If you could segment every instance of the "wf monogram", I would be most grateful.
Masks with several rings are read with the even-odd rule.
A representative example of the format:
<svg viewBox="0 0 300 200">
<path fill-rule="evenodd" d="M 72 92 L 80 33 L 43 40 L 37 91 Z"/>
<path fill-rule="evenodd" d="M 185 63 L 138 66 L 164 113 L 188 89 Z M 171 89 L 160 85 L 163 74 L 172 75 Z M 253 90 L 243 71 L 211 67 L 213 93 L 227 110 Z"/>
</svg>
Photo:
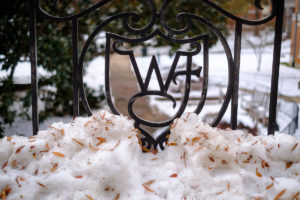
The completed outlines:
<svg viewBox="0 0 300 200">
<path fill-rule="evenodd" d="M 114 114 L 119 114 L 113 103 L 111 98 L 109 72 L 109 63 L 111 49 L 112 51 L 118 54 L 128 56 L 131 62 L 139 87 L 140 92 L 133 95 L 128 102 L 128 111 L 130 115 L 135 121 L 135 127 L 139 129 L 145 137 L 141 140 L 150 148 L 152 145 L 155 149 L 159 143 L 162 148 L 163 141 L 161 141 L 169 132 L 168 128 L 164 131 L 161 134 L 156 140 L 146 131 L 139 125 L 143 125 L 153 127 L 167 127 L 172 123 L 174 119 L 180 117 L 184 112 L 189 98 L 191 82 L 191 76 L 194 75 L 200 77 L 202 67 L 197 67 L 196 69 L 192 69 L 192 61 L 193 57 L 201 52 L 201 46 L 200 42 L 203 43 L 204 55 L 204 66 L 205 76 L 204 78 L 207 82 L 208 61 L 207 54 L 208 35 L 203 35 L 187 39 L 173 39 L 172 42 L 177 42 L 181 44 L 190 44 L 192 51 L 177 51 L 174 58 L 173 62 L 170 67 L 166 80 L 163 80 L 158 63 L 155 56 L 152 57 L 145 80 L 142 78 L 139 67 L 136 61 L 133 51 L 122 48 L 124 42 L 131 44 L 140 43 L 159 35 L 165 39 L 169 40 L 169 37 L 160 31 L 157 30 L 145 37 L 142 37 L 138 39 L 132 39 L 111 33 L 106 33 L 106 49 L 105 72 L 105 76 L 107 99 L 109 106 Z M 182 100 L 175 115 L 163 122 L 152 122 L 141 118 L 135 114 L 133 107 L 134 102 L 138 99 L 145 96 L 154 95 L 162 96 L 167 98 L 173 102 L 173 108 L 176 108 L 176 102 L 172 95 L 168 91 L 170 85 L 172 80 L 176 85 L 176 78 L 179 76 L 185 76 L 185 85 Z M 153 73 L 155 73 L 159 87 L 159 90 L 149 90 L 149 84 Z M 206 84 L 202 92 L 204 92 L 197 108 L 194 112 L 199 113 L 203 107 L 206 94 L 207 84 Z M 180 57 L 186 57 L 186 64 L 184 70 L 176 70 Z"/>
</svg>

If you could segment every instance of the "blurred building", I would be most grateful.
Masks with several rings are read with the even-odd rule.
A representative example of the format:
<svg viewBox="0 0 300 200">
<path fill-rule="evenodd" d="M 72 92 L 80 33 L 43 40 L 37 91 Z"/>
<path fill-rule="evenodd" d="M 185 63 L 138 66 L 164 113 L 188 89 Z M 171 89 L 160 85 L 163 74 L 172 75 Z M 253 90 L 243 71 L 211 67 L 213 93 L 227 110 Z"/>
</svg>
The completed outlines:
<svg viewBox="0 0 300 200">
<path fill-rule="evenodd" d="M 291 35 L 292 20 L 294 11 L 295 9 L 295 0 L 285 0 L 285 4 L 284 17 L 284 24 L 283 31 L 286 37 L 290 37 Z"/>
<path fill-rule="evenodd" d="M 295 7 L 294 12 L 292 16 L 292 20 L 291 37 L 291 63 L 293 67 L 300 68 L 300 0 L 295 0 Z"/>
</svg>

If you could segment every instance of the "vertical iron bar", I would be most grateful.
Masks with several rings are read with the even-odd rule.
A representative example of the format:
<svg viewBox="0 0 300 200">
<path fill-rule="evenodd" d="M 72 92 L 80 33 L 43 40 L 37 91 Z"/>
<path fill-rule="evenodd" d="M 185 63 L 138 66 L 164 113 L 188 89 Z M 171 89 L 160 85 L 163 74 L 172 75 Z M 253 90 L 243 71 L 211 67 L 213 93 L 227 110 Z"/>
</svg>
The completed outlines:
<svg viewBox="0 0 300 200">
<path fill-rule="evenodd" d="M 282 36 L 283 22 L 284 4 L 284 0 L 279 0 L 277 1 L 278 3 L 276 9 L 276 19 L 275 30 L 274 47 L 273 56 L 272 73 L 271 84 L 270 97 L 269 114 L 268 131 L 268 135 L 274 134 L 276 127 L 276 114 L 277 102 L 278 88 L 279 70 L 280 60 L 281 48 Z"/>
<path fill-rule="evenodd" d="M 78 74 L 79 74 L 78 55 L 78 22 L 77 18 L 76 18 L 72 20 L 72 45 L 73 63 L 73 116 L 79 116 L 79 90 L 78 86 L 79 80 Z"/>
<path fill-rule="evenodd" d="M 300 1 L 298 0 L 297 4 L 296 2 L 295 13 L 295 20 L 294 35 L 293 42 L 294 40 L 293 49 L 292 63 L 292 67 L 296 68 L 295 67 L 296 53 L 297 45 L 297 41 L 298 25 L 298 12 L 300 5 L 299 6 Z"/>
<path fill-rule="evenodd" d="M 37 62 L 36 57 L 37 59 L 36 46 L 36 13 L 35 0 L 30 0 L 29 6 L 30 18 L 30 53 L 31 73 L 31 80 L 32 100 L 32 125 L 33 135 L 36 135 L 38 131 L 39 127 L 38 106 L 38 87 L 37 66 Z"/>
<path fill-rule="evenodd" d="M 236 21 L 235 32 L 234 52 L 234 75 L 233 82 L 234 80 L 233 86 L 233 90 L 231 101 L 231 127 L 234 131 L 237 127 L 237 121 L 238 107 L 238 103 L 239 83 L 239 79 L 240 61 L 241 47 L 242 27 L 242 23 L 238 21 Z"/>
</svg>

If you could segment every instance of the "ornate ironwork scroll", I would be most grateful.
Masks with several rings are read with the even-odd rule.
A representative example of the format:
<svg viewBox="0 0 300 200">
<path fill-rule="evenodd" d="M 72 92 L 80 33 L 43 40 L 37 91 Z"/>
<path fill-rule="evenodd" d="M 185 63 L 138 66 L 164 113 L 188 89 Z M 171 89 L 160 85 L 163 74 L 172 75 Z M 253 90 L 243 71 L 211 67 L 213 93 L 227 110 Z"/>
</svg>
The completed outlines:
<svg viewBox="0 0 300 200">
<path fill-rule="evenodd" d="M 228 81 L 227 88 L 224 100 L 218 113 L 211 126 L 216 126 L 221 120 L 231 100 L 231 126 L 234 130 L 237 125 L 237 117 L 239 76 L 242 30 L 242 25 L 258 25 L 266 23 L 276 17 L 274 45 L 273 67 L 271 87 L 270 117 L 269 118 L 269 134 L 273 134 L 275 129 L 276 111 L 279 68 L 284 0 L 271 0 L 272 9 L 269 15 L 265 18 L 257 20 L 247 20 L 234 15 L 209 0 L 201 0 L 202 2 L 236 22 L 235 23 L 235 41 L 233 54 L 224 36 L 219 29 L 210 22 L 210 20 L 192 13 L 184 12 L 178 13 L 176 17 L 178 22 L 185 24 L 184 28 L 178 29 L 169 26 L 166 17 L 167 8 L 172 4 L 171 0 L 164 0 L 158 10 L 153 0 L 145 0 L 151 11 L 151 16 L 149 21 L 143 28 L 135 28 L 129 24 L 139 21 L 140 15 L 134 12 L 124 12 L 109 16 L 101 22 L 89 36 L 80 54 L 78 54 L 78 46 L 77 42 L 78 28 L 78 20 L 83 17 L 112 1 L 110 0 L 103 0 L 81 12 L 73 15 L 64 17 L 56 16 L 52 16 L 42 9 L 38 0 L 30 0 L 31 5 L 31 53 L 33 97 L 33 118 L 34 134 L 36 134 L 38 128 L 37 117 L 37 103 L 36 54 L 35 45 L 36 47 L 35 25 L 36 11 L 47 19 L 62 22 L 72 22 L 73 67 L 73 87 L 74 91 L 73 100 L 74 103 L 73 108 L 75 115 L 79 115 L 79 97 L 88 115 L 92 115 L 85 93 L 82 74 L 84 58 L 95 36 L 109 24 L 117 20 L 123 20 L 124 29 L 128 32 L 134 35 L 134 37 L 128 37 L 108 32 L 106 33 L 105 74 L 105 90 L 108 104 L 111 110 L 115 114 L 120 114 L 112 101 L 109 76 L 110 74 L 110 52 L 113 51 L 118 54 L 128 56 L 130 60 L 137 79 L 140 91 L 132 96 L 128 103 L 128 110 L 130 115 L 135 121 L 135 126 L 141 131 L 144 136 L 142 140 L 144 145 L 148 148 L 164 148 L 164 143 L 167 139 L 166 135 L 170 133 L 168 128 L 155 139 L 140 126 L 142 125 L 156 127 L 167 127 L 172 123 L 174 119 L 181 116 L 185 110 L 189 97 L 192 76 L 199 76 L 202 72 L 203 80 L 203 87 L 197 108 L 193 111 L 199 115 L 204 106 L 207 92 L 208 80 L 209 56 L 208 46 L 209 38 L 209 34 L 197 35 L 193 37 L 178 37 L 186 34 L 190 31 L 193 23 L 198 23 L 210 30 L 220 40 L 227 58 L 228 72 Z M 155 56 L 153 56 L 145 80 L 142 79 L 141 74 L 132 50 L 123 48 L 123 43 L 134 44 L 139 44 L 158 36 L 170 43 L 183 44 L 190 44 L 191 51 L 177 51 L 165 82 L 162 78 L 157 61 Z M 176 107 L 176 101 L 168 90 L 171 82 L 176 82 L 177 76 L 185 76 L 185 85 L 183 97 L 176 113 L 168 120 L 161 122 L 151 122 L 141 118 L 134 112 L 133 106 L 136 100 L 144 96 L 157 95 L 162 96 L 173 102 L 173 107 Z M 192 61 L 194 56 L 201 53 L 203 56 L 203 66 L 192 70 Z M 149 89 L 149 83 L 153 73 L 156 74 L 159 90 L 153 90 Z M 180 71 L 176 69 L 180 57 L 186 57 L 185 69 Z M 258 9 L 262 9 L 260 5 L 260 0 L 256 0 L 255 5 Z"/>
</svg>

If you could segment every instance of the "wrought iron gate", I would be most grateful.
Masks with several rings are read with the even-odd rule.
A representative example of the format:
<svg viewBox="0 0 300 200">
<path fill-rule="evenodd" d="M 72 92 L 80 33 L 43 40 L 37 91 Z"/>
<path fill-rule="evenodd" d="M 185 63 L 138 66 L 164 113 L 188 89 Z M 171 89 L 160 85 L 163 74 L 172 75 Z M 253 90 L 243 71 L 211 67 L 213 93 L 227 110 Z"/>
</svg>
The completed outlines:
<svg viewBox="0 0 300 200">
<path fill-rule="evenodd" d="M 124 12 L 109 16 L 98 25 L 88 38 L 80 54 L 78 54 L 78 20 L 81 18 L 111 2 L 113 0 L 102 0 L 91 7 L 81 12 L 74 15 L 65 17 L 53 16 L 49 14 L 41 8 L 39 0 L 30 0 L 30 12 L 31 16 L 30 27 L 30 38 L 32 97 L 32 110 L 33 134 L 36 134 L 38 130 L 38 94 L 36 38 L 36 20 L 37 12 L 41 17 L 60 22 L 72 22 L 73 71 L 73 112 L 75 116 L 79 116 L 79 107 L 80 99 L 87 114 L 92 115 L 84 90 L 82 72 L 84 58 L 91 43 L 95 36 L 106 26 L 110 23 L 116 20 L 123 20 L 125 30 L 135 35 L 135 37 L 131 38 L 113 33 L 106 33 L 105 74 L 105 90 L 108 104 L 111 110 L 115 114 L 119 114 L 113 103 L 111 96 L 109 74 L 110 76 L 109 66 L 110 54 L 111 50 L 118 54 L 130 56 L 129 57 L 138 81 L 140 92 L 131 97 L 128 103 L 128 112 L 135 121 L 135 127 L 141 130 L 144 137 L 142 141 L 148 148 L 152 147 L 157 148 L 158 144 L 163 150 L 169 129 L 161 133 L 158 138 L 154 138 L 140 126 L 143 125 L 157 127 L 167 127 L 172 123 L 174 119 L 181 116 L 185 110 L 189 97 L 191 81 L 191 76 L 195 75 L 199 77 L 202 71 L 204 80 L 202 93 L 197 107 L 194 112 L 199 114 L 204 106 L 207 92 L 209 59 L 208 58 L 208 44 L 209 34 L 204 34 L 182 39 L 175 37 L 186 34 L 190 30 L 193 23 L 200 23 L 208 28 L 220 41 L 224 49 L 227 58 L 228 66 L 228 82 L 227 89 L 223 103 L 219 112 L 211 126 L 217 126 L 231 101 L 231 128 L 236 130 L 237 124 L 238 96 L 242 30 L 243 25 L 257 26 L 268 22 L 275 18 L 275 30 L 272 72 L 269 113 L 268 133 L 273 135 L 276 127 L 276 111 L 280 57 L 282 36 L 284 0 L 271 0 L 271 4 L 272 10 L 266 18 L 251 21 L 236 16 L 220 7 L 216 4 L 209 0 L 200 0 L 204 3 L 234 21 L 235 25 L 235 30 L 234 51 L 231 50 L 225 38 L 218 28 L 207 19 L 203 17 L 187 12 L 178 13 L 177 20 L 187 23 L 184 29 L 174 29 L 167 24 L 166 15 L 167 7 L 172 5 L 172 0 L 164 0 L 160 8 L 156 8 L 154 0 L 145 0 L 151 10 L 151 18 L 148 24 L 141 29 L 133 28 L 129 23 L 129 18 L 139 19 L 139 14 L 131 12 Z M 177 51 L 173 63 L 170 68 L 166 81 L 163 81 L 155 55 L 152 58 L 145 81 L 142 78 L 132 50 L 124 50 L 122 47 L 123 43 L 136 44 L 146 41 L 157 36 L 172 43 L 185 44 L 189 44 L 192 50 L 190 51 Z M 135 114 L 133 107 L 134 102 L 141 97 L 151 95 L 159 95 L 169 99 L 176 105 L 174 98 L 168 91 L 171 81 L 175 82 L 177 76 L 186 76 L 184 96 L 177 112 L 171 119 L 161 122 L 152 122 L 142 119 Z M 203 66 L 195 69 L 191 68 L 193 56 L 203 53 Z M 160 89 L 151 91 L 148 87 L 152 73 L 156 74 Z M 175 71 L 180 57 L 186 57 L 187 61 L 185 70 Z M 255 0 L 255 6 L 260 9 L 260 0 Z"/>
</svg>

